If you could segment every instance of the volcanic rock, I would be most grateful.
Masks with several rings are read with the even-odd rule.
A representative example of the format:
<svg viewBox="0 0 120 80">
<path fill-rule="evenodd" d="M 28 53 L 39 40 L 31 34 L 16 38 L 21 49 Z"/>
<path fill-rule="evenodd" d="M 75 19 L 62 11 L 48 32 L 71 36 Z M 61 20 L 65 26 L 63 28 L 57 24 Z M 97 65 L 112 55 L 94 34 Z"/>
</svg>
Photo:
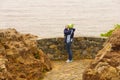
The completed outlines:
<svg viewBox="0 0 120 80">
<path fill-rule="evenodd" d="M 52 69 L 51 63 L 49 58 L 44 53 L 42 50 L 38 49 L 36 39 L 38 37 L 30 34 L 22 34 L 17 31 L 14 29 L 0 29 L 0 80 L 38 80 L 42 78 L 43 77 L 43 73 Z"/>
<path fill-rule="evenodd" d="M 95 59 L 85 71 L 84 70 L 83 76 L 83 80 L 120 80 L 120 29 L 116 29 L 108 39 L 104 45 L 104 48 L 97 53 L 99 54 L 97 54 Z"/>
</svg>

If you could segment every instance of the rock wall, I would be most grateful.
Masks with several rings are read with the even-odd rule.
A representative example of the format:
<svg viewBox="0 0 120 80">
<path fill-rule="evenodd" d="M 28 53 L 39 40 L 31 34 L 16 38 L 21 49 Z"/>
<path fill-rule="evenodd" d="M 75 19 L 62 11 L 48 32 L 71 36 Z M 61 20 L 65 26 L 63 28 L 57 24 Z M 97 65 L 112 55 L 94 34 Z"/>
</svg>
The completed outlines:
<svg viewBox="0 0 120 80">
<path fill-rule="evenodd" d="M 0 80 L 38 80 L 42 78 L 43 77 L 43 73 L 52 69 L 51 63 L 49 58 L 44 54 L 42 50 L 38 49 L 36 40 L 34 40 L 38 37 L 30 34 L 21 34 L 14 29 L 0 29 Z"/>
<path fill-rule="evenodd" d="M 85 71 L 84 70 L 83 76 L 83 80 L 120 80 L 120 29 L 116 29 L 112 34 L 112 36 L 110 36 L 104 45 L 104 48 L 98 52 L 98 53 L 95 59 Z"/>
<path fill-rule="evenodd" d="M 103 48 L 102 44 L 103 46 L 103 43 L 107 40 L 104 38 L 96 38 L 92 37 L 94 38 L 90 37 L 77 37 L 75 38 L 74 39 L 72 45 L 73 58 L 75 59 L 90 58 L 94 58 L 96 54 L 99 50 Z M 38 47 L 44 51 L 50 58 L 50 59 L 54 60 L 63 59 L 67 59 L 67 54 L 65 46 L 64 39 L 62 38 L 52 38 L 50 39 L 42 39 L 37 41 L 38 43 Z"/>
</svg>

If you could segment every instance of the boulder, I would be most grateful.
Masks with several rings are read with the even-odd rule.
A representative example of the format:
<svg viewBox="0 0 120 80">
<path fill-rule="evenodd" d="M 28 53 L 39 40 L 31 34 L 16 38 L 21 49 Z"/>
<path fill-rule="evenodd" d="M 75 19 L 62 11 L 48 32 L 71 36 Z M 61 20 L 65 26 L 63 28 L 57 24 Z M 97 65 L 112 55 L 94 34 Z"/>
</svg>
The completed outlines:
<svg viewBox="0 0 120 80">
<path fill-rule="evenodd" d="M 116 29 L 104 44 L 104 48 L 100 50 L 96 56 L 95 60 L 92 62 L 91 63 L 85 71 L 84 70 L 83 76 L 83 80 L 120 80 L 120 29 Z"/>
<path fill-rule="evenodd" d="M 0 80 L 38 80 L 42 78 L 44 73 L 44 72 L 48 71 L 52 69 L 51 61 L 50 60 L 47 56 L 42 50 L 38 49 L 37 45 L 38 45 L 36 41 L 37 38 L 38 37 L 30 34 L 22 34 L 17 31 L 14 29 L 0 29 Z"/>
</svg>

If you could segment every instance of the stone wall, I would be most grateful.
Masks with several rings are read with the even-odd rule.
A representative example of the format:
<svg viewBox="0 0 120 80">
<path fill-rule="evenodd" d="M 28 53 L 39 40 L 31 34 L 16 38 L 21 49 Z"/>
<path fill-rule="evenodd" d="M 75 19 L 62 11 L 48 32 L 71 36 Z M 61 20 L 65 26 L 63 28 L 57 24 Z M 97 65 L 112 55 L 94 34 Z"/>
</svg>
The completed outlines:
<svg viewBox="0 0 120 80">
<path fill-rule="evenodd" d="M 75 38 L 74 39 L 74 40 L 72 44 L 72 46 L 73 58 L 75 59 L 90 58 L 94 58 L 96 53 L 101 49 L 102 49 L 103 45 L 102 47 L 103 43 L 107 40 L 105 38 L 101 38 L 87 37 L 77 37 Z M 52 38 L 48 39 L 41 39 L 37 41 L 39 45 L 37 46 L 44 51 L 50 58 L 54 60 L 63 59 L 67 59 L 67 53 L 65 48 L 64 39 L 65 38 Z"/>
</svg>

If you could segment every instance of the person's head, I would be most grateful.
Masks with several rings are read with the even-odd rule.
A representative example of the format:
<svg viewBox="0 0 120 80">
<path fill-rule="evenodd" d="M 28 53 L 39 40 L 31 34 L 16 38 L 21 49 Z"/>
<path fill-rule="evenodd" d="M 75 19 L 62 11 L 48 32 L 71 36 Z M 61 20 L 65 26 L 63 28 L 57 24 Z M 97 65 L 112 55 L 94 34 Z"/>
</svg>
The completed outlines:
<svg viewBox="0 0 120 80">
<path fill-rule="evenodd" d="M 74 24 L 68 24 L 68 28 L 71 29 L 74 27 Z"/>
</svg>

